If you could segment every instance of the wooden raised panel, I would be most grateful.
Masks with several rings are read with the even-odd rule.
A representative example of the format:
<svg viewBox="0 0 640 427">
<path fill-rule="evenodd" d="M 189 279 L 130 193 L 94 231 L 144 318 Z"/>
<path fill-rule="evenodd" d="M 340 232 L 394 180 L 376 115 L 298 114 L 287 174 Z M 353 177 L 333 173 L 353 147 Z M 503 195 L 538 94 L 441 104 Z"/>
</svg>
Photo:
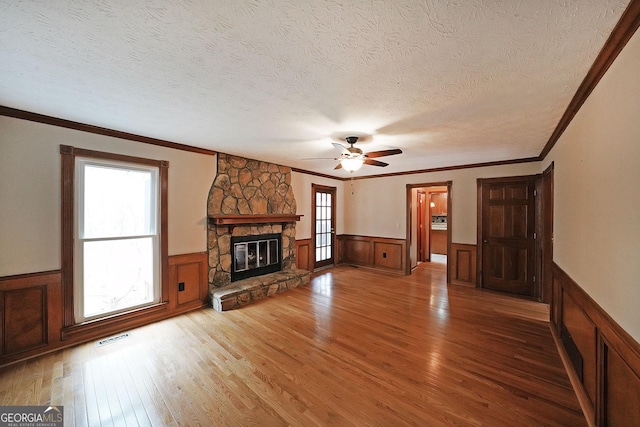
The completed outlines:
<svg viewBox="0 0 640 427">
<path fill-rule="evenodd" d="M 465 251 L 461 250 L 456 252 L 456 275 L 457 279 L 467 282 L 471 282 L 471 273 L 470 268 L 472 264 L 471 259 L 471 255 L 470 251 Z"/>
<path fill-rule="evenodd" d="M 313 269 L 311 265 L 311 254 L 310 252 L 312 239 L 301 239 L 296 241 L 296 264 L 297 268 L 305 270 L 312 271 Z"/>
<path fill-rule="evenodd" d="M 596 327 L 590 320 L 583 311 L 565 291 L 562 297 L 562 321 L 572 338 L 579 351 L 583 361 L 583 372 L 578 374 L 582 377 L 584 386 L 591 400 L 592 404 L 595 404 L 596 390 Z"/>
<path fill-rule="evenodd" d="M 486 237 L 499 238 L 504 237 L 504 229 L 503 224 L 505 223 L 505 219 L 504 206 L 490 206 L 488 211 L 489 215 L 489 235 Z"/>
<path fill-rule="evenodd" d="M 521 238 L 526 239 L 527 235 L 528 215 L 527 206 L 512 206 L 511 211 L 509 216 L 511 228 L 510 232 L 508 237 L 513 238 Z"/>
<path fill-rule="evenodd" d="M 47 308 L 46 285 L 26 288 L 10 290 L 3 292 L 2 310 L 3 318 L 3 355 L 11 355 L 47 345 Z"/>
<path fill-rule="evenodd" d="M 489 194 L 489 200 L 494 201 L 500 200 L 504 200 L 504 192 L 503 188 L 499 188 L 491 187 L 488 192 Z"/>
<path fill-rule="evenodd" d="M 374 258 L 374 266 L 382 268 L 386 268 L 396 270 L 402 270 L 403 266 L 402 259 L 403 249 L 402 245 L 395 243 L 390 243 L 375 241 L 373 242 Z"/>
<path fill-rule="evenodd" d="M 527 188 L 519 185 L 515 185 L 513 186 L 508 186 L 506 189 L 505 199 L 513 201 L 519 200 L 524 201 L 528 200 L 528 193 Z"/>
<path fill-rule="evenodd" d="M 202 278 L 200 273 L 201 267 L 198 263 L 188 263 L 177 266 L 177 279 L 179 287 L 184 286 L 184 289 L 178 289 L 177 298 L 177 304 L 180 305 L 190 302 L 195 301 L 199 299 L 199 291 Z"/>
<path fill-rule="evenodd" d="M 205 252 L 179 255 L 169 257 L 170 297 L 170 304 L 173 309 L 189 309 L 201 306 L 207 303 L 208 293 L 208 273 L 207 254 Z M 183 286 L 183 290 L 179 289 Z"/>
<path fill-rule="evenodd" d="M 603 398 L 603 411 L 599 424 L 613 427 L 618 426 L 624 427 L 629 426 L 640 426 L 640 378 L 637 373 L 633 371 L 617 352 L 611 349 L 604 343 Z"/>
<path fill-rule="evenodd" d="M 476 287 L 476 245 L 452 243 L 451 246 L 451 253 L 448 258 L 450 271 L 451 283 L 453 284 Z"/>
<path fill-rule="evenodd" d="M 59 272 L 45 272 L 0 278 L 0 329 L 1 333 L 0 356 L 0 365 L 19 359 L 36 355 L 59 343 L 62 324 L 62 297 L 61 276 Z"/>
<path fill-rule="evenodd" d="M 372 265 L 371 254 L 371 243 L 370 239 L 357 236 L 349 236 L 344 239 L 344 253 L 343 255 L 345 263 L 350 263 L 362 265 Z"/>
</svg>

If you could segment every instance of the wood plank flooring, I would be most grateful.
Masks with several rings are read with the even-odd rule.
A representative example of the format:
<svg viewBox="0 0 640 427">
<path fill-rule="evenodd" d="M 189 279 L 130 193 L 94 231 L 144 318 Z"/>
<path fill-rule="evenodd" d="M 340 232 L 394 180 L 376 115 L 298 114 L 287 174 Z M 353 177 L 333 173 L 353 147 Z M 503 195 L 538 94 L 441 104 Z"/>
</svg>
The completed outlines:
<svg viewBox="0 0 640 427">
<path fill-rule="evenodd" d="M 131 337 L 102 347 L 89 343 L 0 369 L 0 405 L 64 405 L 66 426 L 176 426 L 180 425 L 229 426 L 334 426 L 367 425 L 390 426 L 412 425 L 427 426 L 450 425 L 467 426 L 586 425 L 549 331 L 547 305 L 469 288 L 445 285 L 445 264 L 423 263 L 409 278 L 344 265 L 314 274 L 311 285 L 300 287 L 237 310 L 221 313 L 207 308 L 131 331 Z"/>
</svg>

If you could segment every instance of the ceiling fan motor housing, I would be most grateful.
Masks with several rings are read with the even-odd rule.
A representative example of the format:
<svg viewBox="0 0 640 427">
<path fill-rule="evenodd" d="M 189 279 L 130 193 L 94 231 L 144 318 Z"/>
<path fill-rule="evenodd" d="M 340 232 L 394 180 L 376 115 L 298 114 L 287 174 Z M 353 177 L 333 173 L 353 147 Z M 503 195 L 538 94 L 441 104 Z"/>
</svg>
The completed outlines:
<svg viewBox="0 0 640 427">
<path fill-rule="evenodd" d="M 363 152 L 362 151 L 362 150 L 353 146 L 358 140 L 358 136 L 347 136 L 345 139 L 348 144 L 350 144 L 350 147 L 346 148 L 352 155 L 361 156 Z M 355 157 L 353 156 L 347 156 L 350 157 Z"/>
</svg>

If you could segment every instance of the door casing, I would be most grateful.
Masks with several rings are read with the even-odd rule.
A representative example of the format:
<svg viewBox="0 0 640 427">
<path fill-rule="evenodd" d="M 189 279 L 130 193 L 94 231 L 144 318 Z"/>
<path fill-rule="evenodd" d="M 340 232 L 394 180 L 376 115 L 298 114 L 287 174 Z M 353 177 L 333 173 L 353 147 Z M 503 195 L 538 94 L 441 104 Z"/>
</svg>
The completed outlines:
<svg viewBox="0 0 640 427">
<path fill-rule="evenodd" d="M 411 245 L 417 243 L 412 241 L 412 218 L 413 206 L 411 193 L 413 188 L 430 187 L 437 187 L 446 186 L 448 195 L 447 200 L 447 213 L 448 217 L 447 230 L 447 253 L 451 254 L 451 242 L 453 225 L 451 219 L 453 217 L 452 198 L 452 181 L 445 181 L 443 182 L 439 182 L 415 184 L 406 184 L 406 236 L 405 271 L 405 275 L 410 275 L 412 270 L 411 265 Z M 450 284 L 450 267 L 451 263 L 447 263 L 446 276 L 446 282 Z"/>
</svg>

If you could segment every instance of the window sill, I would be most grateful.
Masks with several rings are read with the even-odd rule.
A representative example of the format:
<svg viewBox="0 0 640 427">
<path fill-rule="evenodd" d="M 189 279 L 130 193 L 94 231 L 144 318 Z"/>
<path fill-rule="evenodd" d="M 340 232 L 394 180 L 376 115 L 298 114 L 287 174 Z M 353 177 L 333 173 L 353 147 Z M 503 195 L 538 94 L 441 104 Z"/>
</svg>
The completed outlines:
<svg viewBox="0 0 640 427">
<path fill-rule="evenodd" d="M 81 323 L 71 326 L 63 328 L 61 332 L 61 336 L 62 340 L 83 340 L 92 337 L 103 337 L 107 334 L 120 332 L 125 328 L 134 328 L 153 320 L 160 314 L 164 314 L 168 310 L 169 306 L 167 302 L 159 303 L 110 316 Z"/>
</svg>

